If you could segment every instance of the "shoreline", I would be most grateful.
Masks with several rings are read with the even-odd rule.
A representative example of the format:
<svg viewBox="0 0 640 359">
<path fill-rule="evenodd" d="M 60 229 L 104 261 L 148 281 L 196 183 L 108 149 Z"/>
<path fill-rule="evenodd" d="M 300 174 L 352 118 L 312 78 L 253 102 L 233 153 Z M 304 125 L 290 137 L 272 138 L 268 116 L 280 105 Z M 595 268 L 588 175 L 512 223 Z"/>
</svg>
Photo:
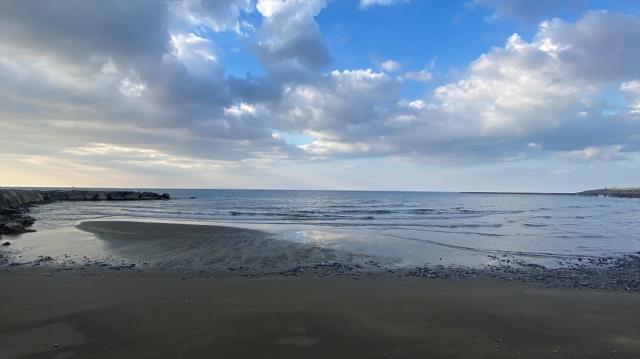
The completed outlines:
<svg viewBox="0 0 640 359">
<path fill-rule="evenodd" d="M 434 265 L 400 267 L 378 261 L 374 258 L 351 256 L 347 253 L 343 253 L 277 239 L 267 232 L 236 227 L 195 224 L 183 224 L 156 222 L 112 221 L 84 221 L 76 227 L 94 234 L 107 246 L 119 253 L 124 253 L 125 259 L 75 258 L 65 255 L 60 258 L 41 256 L 29 262 L 21 263 L 13 261 L 0 253 L 0 270 L 17 273 L 34 271 L 43 275 L 51 276 L 74 273 L 81 275 L 107 275 L 118 272 L 124 275 L 167 274 L 173 273 L 186 278 L 225 278 L 238 277 L 259 278 L 290 277 L 321 278 L 328 277 L 360 279 L 365 278 L 418 278 L 464 280 L 480 278 L 522 283 L 541 288 L 577 288 L 640 293 L 640 252 L 620 257 L 594 258 L 579 258 L 579 262 L 564 267 L 550 268 L 516 259 L 506 255 L 493 257 L 498 264 L 480 268 Z"/>
</svg>

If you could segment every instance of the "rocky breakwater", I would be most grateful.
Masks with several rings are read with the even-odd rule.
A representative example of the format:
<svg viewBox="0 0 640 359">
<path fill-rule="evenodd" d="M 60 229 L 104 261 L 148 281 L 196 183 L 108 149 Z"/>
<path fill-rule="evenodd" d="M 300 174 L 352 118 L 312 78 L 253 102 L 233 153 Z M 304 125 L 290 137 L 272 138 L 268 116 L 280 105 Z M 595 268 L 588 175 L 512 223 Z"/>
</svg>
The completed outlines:
<svg viewBox="0 0 640 359">
<path fill-rule="evenodd" d="M 161 194 L 153 192 L 121 191 L 77 190 L 34 190 L 12 189 L 0 189 L 0 234 L 15 234 L 32 231 L 31 227 L 36 220 L 27 214 L 30 206 L 61 201 L 125 201 L 148 200 L 165 200 L 170 199 L 169 194 L 165 193 Z"/>
<path fill-rule="evenodd" d="M 0 233 L 20 233 L 28 231 L 30 226 L 35 222 L 34 218 L 26 214 L 28 207 L 36 203 L 40 203 L 44 201 L 44 197 L 40 191 L 32 190 L 0 190 Z"/>
</svg>

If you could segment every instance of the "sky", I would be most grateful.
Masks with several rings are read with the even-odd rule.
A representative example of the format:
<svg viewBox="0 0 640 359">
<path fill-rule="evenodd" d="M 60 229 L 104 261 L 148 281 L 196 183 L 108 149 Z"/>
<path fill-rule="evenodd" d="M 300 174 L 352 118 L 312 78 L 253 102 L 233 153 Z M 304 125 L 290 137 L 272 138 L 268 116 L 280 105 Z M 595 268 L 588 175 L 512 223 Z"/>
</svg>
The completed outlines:
<svg viewBox="0 0 640 359">
<path fill-rule="evenodd" d="M 463 191 L 545 191 L 571 192 L 590 188 L 640 186 L 640 1 L 416 0 L 90 0 L 6 0 L 0 2 L 0 186 L 314 189 Z"/>
</svg>

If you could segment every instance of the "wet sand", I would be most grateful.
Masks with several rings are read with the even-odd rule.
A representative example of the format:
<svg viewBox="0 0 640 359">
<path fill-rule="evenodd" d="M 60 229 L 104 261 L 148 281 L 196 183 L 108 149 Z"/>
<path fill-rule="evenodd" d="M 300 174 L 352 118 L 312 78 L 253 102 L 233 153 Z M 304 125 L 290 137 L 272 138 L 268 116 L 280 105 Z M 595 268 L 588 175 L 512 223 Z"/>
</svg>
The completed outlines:
<svg viewBox="0 0 640 359">
<path fill-rule="evenodd" d="M 235 278 L 182 280 L 179 276 L 114 273 L 98 276 L 84 276 L 73 272 L 46 277 L 36 271 L 0 272 L 0 358 L 450 358 L 563 358 L 574 357 L 605 358 L 636 358 L 640 356 L 640 296 L 636 294 L 564 289 L 540 289 L 517 283 L 483 279 L 450 281 L 437 279 L 420 279 L 284 278 Z"/>
</svg>

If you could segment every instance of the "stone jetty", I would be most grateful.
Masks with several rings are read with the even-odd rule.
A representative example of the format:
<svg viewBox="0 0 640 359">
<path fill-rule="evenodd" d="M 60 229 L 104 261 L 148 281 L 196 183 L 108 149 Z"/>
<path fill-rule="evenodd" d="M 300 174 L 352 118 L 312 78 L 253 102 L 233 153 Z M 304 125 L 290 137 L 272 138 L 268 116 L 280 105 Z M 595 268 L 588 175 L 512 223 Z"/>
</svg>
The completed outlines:
<svg viewBox="0 0 640 359">
<path fill-rule="evenodd" d="M 170 199 L 169 194 L 163 193 L 130 191 L 108 190 L 82 190 L 78 189 L 64 190 L 37 190 L 15 189 L 0 189 L 0 234 L 15 234 L 30 231 L 29 227 L 35 222 L 35 219 L 27 214 L 30 206 L 61 201 L 127 201 L 150 200 L 165 200 Z"/>
</svg>

